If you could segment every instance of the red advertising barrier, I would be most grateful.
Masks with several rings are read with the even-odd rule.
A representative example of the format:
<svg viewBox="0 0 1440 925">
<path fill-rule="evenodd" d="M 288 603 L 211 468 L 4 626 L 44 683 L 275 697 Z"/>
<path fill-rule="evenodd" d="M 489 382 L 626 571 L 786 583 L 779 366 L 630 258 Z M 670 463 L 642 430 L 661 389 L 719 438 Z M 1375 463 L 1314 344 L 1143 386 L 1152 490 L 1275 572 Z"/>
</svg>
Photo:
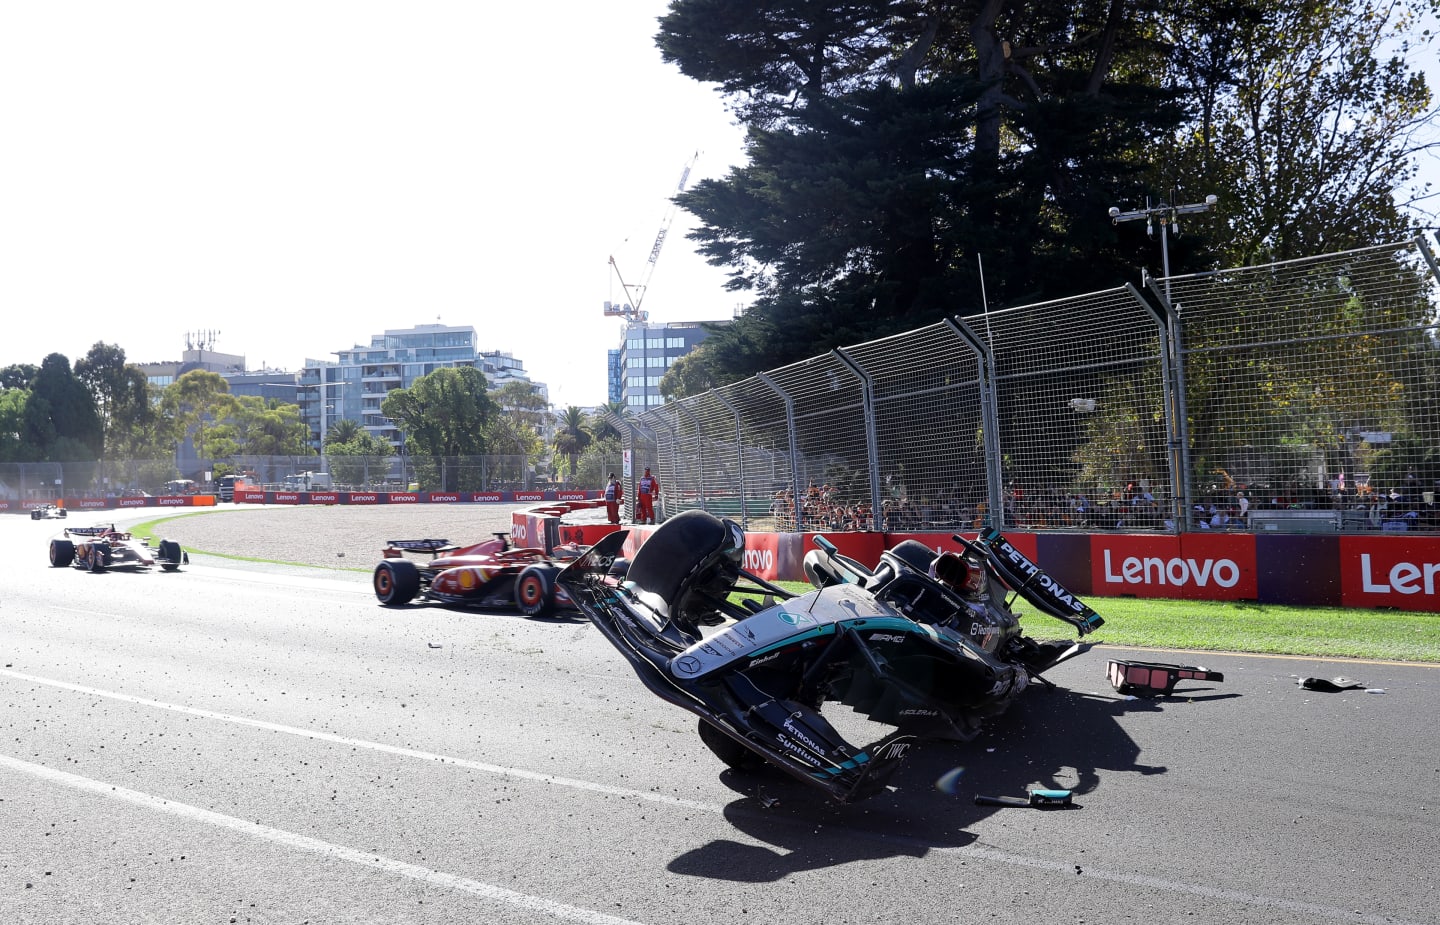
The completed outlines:
<svg viewBox="0 0 1440 925">
<path fill-rule="evenodd" d="M 1091 538 L 1090 559 L 1091 580 L 1089 592 L 1098 595 L 1204 600 L 1258 600 L 1258 582 L 1253 535 L 1182 534 L 1178 535 L 1100 535 Z M 1048 570 L 1043 555 L 1036 563 Z"/>
<path fill-rule="evenodd" d="M 1407 610 L 1440 611 L 1440 537 L 1381 536 L 1377 537 L 1337 537 L 1340 575 L 1341 605 L 1349 607 L 1390 607 Z"/>
</svg>

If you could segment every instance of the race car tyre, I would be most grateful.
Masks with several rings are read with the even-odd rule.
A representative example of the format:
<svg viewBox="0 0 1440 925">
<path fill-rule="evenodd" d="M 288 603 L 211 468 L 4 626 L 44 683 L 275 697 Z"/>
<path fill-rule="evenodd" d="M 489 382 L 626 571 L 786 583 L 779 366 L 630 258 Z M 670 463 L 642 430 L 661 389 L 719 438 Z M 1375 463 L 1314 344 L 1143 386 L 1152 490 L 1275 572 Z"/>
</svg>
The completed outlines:
<svg viewBox="0 0 1440 925">
<path fill-rule="evenodd" d="M 419 592 L 421 583 L 418 566 L 406 559 L 387 559 L 377 565 L 372 578 L 372 586 L 378 600 L 385 606 L 401 606 L 413 600 Z"/>
<path fill-rule="evenodd" d="M 914 540 L 904 540 L 889 551 L 896 557 L 923 575 L 928 573 L 930 565 L 936 559 L 936 553 L 930 548 L 924 544 Z"/>
<path fill-rule="evenodd" d="M 75 548 L 72 541 L 56 539 L 50 542 L 49 557 L 51 566 L 58 568 L 70 565 L 75 557 Z"/>
<path fill-rule="evenodd" d="M 182 560 L 182 550 L 178 542 L 167 540 L 161 540 L 157 548 L 157 559 L 163 570 L 168 572 L 178 570 Z"/>
<path fill-rule="evenodd" d="M 514 593 L 517 608 L 527 617 L 537 617 L 549 615 L 554 609 L 555 576 L 559 571 L 550 565 L 531 565 L 522 571 L 516 580 Z"/>
<path fill-rule="evenodd" d="M 88 554 L 85 561 L 87 570 L 92 573 L 98 573 L 102 571 L 102 566 L 104 554 L 101 549 L 95 544 L 90 544 L 88 548 Z"/>
<path fill-rule="evenodd" d="M 721 761 L 734 770 L 742 772 L 756 771 L 765 765 L 764 759 L 724 734 L 702 718 L 698 723 L 699 735 L 702 741 Z"/>
<path fill-rule="evenodd" d="M 32 520 L 38 520 L 42 519 L 41 512 L 37 509 L 31 510 L 30 516 Z"/>
</svg>

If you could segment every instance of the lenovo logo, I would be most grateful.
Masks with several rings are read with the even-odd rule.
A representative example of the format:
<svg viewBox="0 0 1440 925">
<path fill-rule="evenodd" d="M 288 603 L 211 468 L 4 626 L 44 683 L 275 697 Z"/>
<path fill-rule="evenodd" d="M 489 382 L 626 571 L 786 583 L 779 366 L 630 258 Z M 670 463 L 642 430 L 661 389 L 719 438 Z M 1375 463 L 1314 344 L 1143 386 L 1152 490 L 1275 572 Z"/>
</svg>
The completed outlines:
<svg viewBox="0 0 1440 925">
<path fill-rule="evenodd" d="M 412 493 L 392 493 L 389 497 L 390 503 L 418 503 L 419 499 L 418 494 Z"/>
<path fill-rule="evenodd" d="M 543 492 L 515 492 L 514 496 L 516 501 L 544 501 Z"/>
<path fill-rule="evenodd" d="M 1360 555 L 1360 562 L 1363 591 L 1367 593 L 1384 594 L 1392 593 L 1408 595 L 1415 594 L 1435 595 L 1437 588 L 1437 578 L 1440 574 L 1440 563 L 1431 562 L 1418 564 L 1404 561 L 1394 563 L 1386 574 L 1377 578 L 1374 574 L 1371 554 L 1365 553 Z"/>
<path fill-rule="evenodd" d="M 460 501 L 460 495 L 451 493 L 431 493 L 429 496 L 429 502 L 456 502 Z"/>
<path fill-rule="evenodd" d="M 1231 559 L 1201 559 L 1176 557 L 1167 559 L 1156 556 L 1129 556 L 1120 561 L 1117 572 L 1112 562 L 1111 550 L 1107 549 L 1103 553 L 1104 581 L 1112 583 L 1139 585 L 1179 586 L 1190 585 L 1201 588 L 1213 585 L 1223 588 L 1231 588 L 1240 582 L 1241 575 L 1240 567 Z"/>
</svg>

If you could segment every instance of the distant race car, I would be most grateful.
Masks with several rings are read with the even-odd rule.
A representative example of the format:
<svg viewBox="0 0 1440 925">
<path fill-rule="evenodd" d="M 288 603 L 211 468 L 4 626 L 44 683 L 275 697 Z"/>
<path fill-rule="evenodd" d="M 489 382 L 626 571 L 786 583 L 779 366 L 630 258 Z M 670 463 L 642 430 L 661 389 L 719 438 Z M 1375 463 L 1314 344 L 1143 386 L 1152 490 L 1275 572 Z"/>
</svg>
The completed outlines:
<svg viewBox="0 0 1440 925">
<path fill-rule="evenodd" d="M 556 584 L 555 577 L 568 561 L 583 552 L 579 547 L 560 547 L 550 556 L 542 548 L 512 547 L 507 533 L 495 533 L 494 538 L 463 547 L 444 539 L 389 540 L 373 573 L 373 589 L 378 600 L 385 606 L 402 606 L 415 600 L 480 609 L 516 609 L 526 616 L 545 616 L 559 609 L 575 608 L 568 594 Z M 430 555 L 430 559 L 417 562 L 405 554 Z"/>
<path fill-rule="evenodd" d="M 177 570 L 181 565 L 188 565 L 188 556 L 176 541 L 162 540 L 154 550 L 145 541 L 117 528 L 113 525 L 105 526 L 67 528 L 62 536 L 50 540 L 49 559 L 52 567 L 60 568 L 69 565 L 91 572 L 117 570 L 144 571 L 156 566 L 168 572 Z"/>
<path fill-rule="evenodd" d="M 45 504 L 45 505 L 31 509 L 30 516 L 32 520 L 53 519 L 65 519 L 67 516 L 67 509 L 50 503 Z"/>
</svg>

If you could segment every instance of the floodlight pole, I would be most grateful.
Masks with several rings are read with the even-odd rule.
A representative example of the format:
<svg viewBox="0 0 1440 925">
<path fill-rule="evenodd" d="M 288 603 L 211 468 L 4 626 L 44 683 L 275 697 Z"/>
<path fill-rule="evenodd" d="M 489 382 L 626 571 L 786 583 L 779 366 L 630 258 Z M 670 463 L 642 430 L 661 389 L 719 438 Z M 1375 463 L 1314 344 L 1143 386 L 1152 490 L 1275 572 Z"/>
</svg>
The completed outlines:
<svg viewBox="0 0 1440 925">
<path fill-rule="evenodd" d="M 1206 212 L 1219 202 L 1216 194 L 1208 194 L 1202 202 L 1175 206 L 1162 202 L 1152 205 L 1148 198 L 1144 209 L 1124 212 L 1114 206 L 1108 210 L 1113 224 L 1145 218 L 1148 232 L 1153 237 L 1153 223 L 1158 217 L 1161 228 L 1162 258 L 1164 281 L 1164 327 L 1167 332 L 1166 347 L 1169 357 L 1169 370 L 1165 387 L 1171 460 L 1172 498 L 1171 502 L 1176 530 L 1180 530 L 1185 518 L 1190 517 L 1190 479 L 1183 360 L 1177 311 L 1172 301 L 1168 244 L 1168 229 L 1173 224 L 1179 233 L 1178 215 Z"/>
<path fill-rule="evenodd" d="M 1202 202 L 1175 206 L 1162 202 L 1152 205 L 1148 197 L 1145 208 L 1129 211 L 1122 211 L 1116 207 L 1111 207 L 1108 213 L 1114 224 L 1144 219 L 1147 224 L 1147 233 L 1153 237 L 1154 222 L 1158 219 L 1161 232 L 1162 254 L 1162 270 L 1165 282 L 1165 295 L 1167 304 L 1170 300 L 1170 267 L 1168 253 L 1168 233 L 1171 226 L 1179 233 L 1178 215 L 1204 212 L 1214 207 L 1218 200 L 1216 194 L 1209 194 Z"/>
</svg>

